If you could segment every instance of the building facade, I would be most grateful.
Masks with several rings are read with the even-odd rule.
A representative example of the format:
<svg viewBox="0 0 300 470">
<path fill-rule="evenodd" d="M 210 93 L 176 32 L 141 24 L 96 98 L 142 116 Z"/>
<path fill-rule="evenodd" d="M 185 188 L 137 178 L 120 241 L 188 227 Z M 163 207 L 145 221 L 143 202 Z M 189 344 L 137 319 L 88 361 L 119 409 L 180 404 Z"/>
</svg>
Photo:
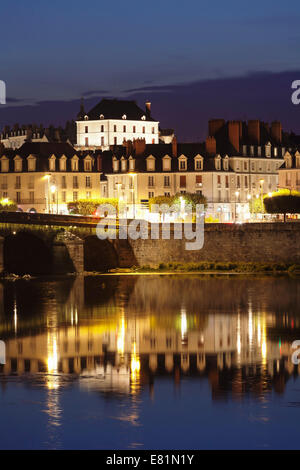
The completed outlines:
<svg viewBox="0 0 300 470">
<path fill-rule="evenodd" d="M 95 199 L 100 197 L 100 190 L 101 159 L 98 155 L 86 153 L 78 153 L 71 145 L 62 143 L 25 143 L 21 148 L 13 152 L 5 151 L 0 158 L 0 199 L 4 200 L 9 199 L 15 201 L 18 206 L 19 210 L 52 213 L 67 213 L 67 204 L 78 199 Z"/>
<path fill-rule="evenodd" d="M 300 155 L 299 150 L 295 152 L 287 152 L 284 156 L 284 165 L 280 168 L 279 173 L 279 189 L 286 189 L 291 190 L 300 191 Z"/>
<path fill-rule="evenodd" d="M 103 153 L 103 164 L 107 166 L 105 170 L 106 182 L 102 182 L 102 192 L 109 197 L 116 197 L 128 204 L 146 204 L 151 197 L 162 196 L 170 196 L 180 193 L 197 193 L 207 197 L 207 215 L 224 222 L 250 220 L 249 201 L 253 198 L 257 198 L 271 191 L 276 191 L 278 186 L 278 172 L 283 162 L 283 157 L 285 150 L 281 145 L 274 145 L 270 141 L 254 143 L 240 142 L 239 134 L 237 148 L 233 148 L 231 133 L 226 146 L 222 141 L 218 146 L 217 136 L 209 136 L 204 144 L 178 144 L 175 138 L 171 144 L 147 145 L 144 140 L 135 141 L 132 147 L 128 145 L 113 151 Z"/>
<path fill-rule="evenodd" d="M 86 114 L 82 103 L 81 109 L 77 117 L 76 125 L 77 125 L 77 148 L 82 149 L 109 149 L 111 146 L 122 145 L 124 141 L 130 140 L 132 141 L 139 138 L 144 138 L 147 144 L 159 144 L 159 122 L 152 118 L 151 113 L 151 103 L 147 101 L 145 110 L 143 110 L 133 101 L 103 99 L 100 103 Z"/>
</svg>

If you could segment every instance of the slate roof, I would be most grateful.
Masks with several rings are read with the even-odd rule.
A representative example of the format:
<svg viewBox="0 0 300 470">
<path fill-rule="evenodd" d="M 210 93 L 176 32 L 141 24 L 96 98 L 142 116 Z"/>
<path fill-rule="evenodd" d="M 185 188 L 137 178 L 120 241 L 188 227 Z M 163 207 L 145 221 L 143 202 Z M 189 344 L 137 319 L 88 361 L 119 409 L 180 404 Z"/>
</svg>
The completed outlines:
<svg viewBox="0 0 300 470">
<path fill-rule="evenodd" d="M 90 120 L 100 120 L 100 115 L 104 115 L 104 119 L 122 119 L 122 116 L 125 115 L 127 120 L 141 120 L 142 116 L 146 117 L 145 121 L 157 121 L 147 114 L 145 109 L 141 109 L 136 103 L 135 101 L 126 100 L 110 99 L 102 99 L 99 103 L 86 114 Z M 78 119 L 84 119 L 81 112 L 78 116 Z"/>
</svg>

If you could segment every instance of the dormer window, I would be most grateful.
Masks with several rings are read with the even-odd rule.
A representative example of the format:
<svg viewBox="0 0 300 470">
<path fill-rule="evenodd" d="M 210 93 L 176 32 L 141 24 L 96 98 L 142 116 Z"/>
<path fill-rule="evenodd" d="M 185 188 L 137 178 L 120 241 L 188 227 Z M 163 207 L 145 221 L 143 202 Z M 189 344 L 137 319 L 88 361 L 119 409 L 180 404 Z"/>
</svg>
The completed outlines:
<svg viewBox="0 0 300 470">
<path fill-rule="evenodd" d="M 271 157 L 271 146 L 270 142 L 266 144 L 265 147 L 265 156 L 267 157 Z"/>
<path fill-rule="evenodd" d="M 295 153 L 295 157 L 296 163 L 295 161 L 296 165 L 296 168 L 300 168 L 300 153 L 298 151 Z"/>
<path fill-rule="evenodd" d="M 92 160 L 90 156 L 87 156 L 84 160 L 84 171 L 90 172 L 92 169 Z"/>
<path fill-rule="evenodd" d="M 292 166 L 292 158 L 289 152 L 286 152 L 285 157 L 284 155 L 285 164 L 286 168 L 291 168 Z"/>
<path fill-rule="evenodd" d="M 229 167 L 229 160 L 228 156 L 226 156 L 223 161 L 223 169 L 226 171 L 228 171 Z"/>
<path fill-rule="evenodd" d="M 155 171 L 155 157 L 151 155 L 147 158 L 147 171 Z"/>
<path fill-rule="evenodd" d="M 84 119 L 85 120 L 87 121 L 89 119 L 87 114 L 86 116 L 85 114 Z"/>
<path fill-rule="evenodd" d="M 219 171 L 220 169 L 221 171 L 221 159 L 220 155 L 219 155 L 215 157 L 215 169 Z"/>
<path fill-rule="evenodd" d="M 27 159 L 28 165 L 28 171 L 35 171 L 36 169 L 36 158 L 34 156 L 30 155 L 29 155 Z"/>
<path fill-rule="evenodd" d="M 170 157 L 167 155 L 163 157 L 163 171 L 171 171 L 171 157 Z"/>
<path fill-rule="evenodd" d="M 179 170 L 181 171 L 185 171 L 187 168 L 187 158 L 183 155 L 181 155 L 178 160 L 179 166 Z"/>
<path fill-rule="evenodd" d="M 63 155 L 60 159 L 59 163 L 60 169 L 60 171 L 66 171 L 66 156 Z"/>
<path fill-rule="evenodd" d="M 56 158 L 53 154 L 49 159 L 49 171 L 55 171 L 56 169 L 56 164 L 55 166 Z"/>
<path fill-rule="evenodd" d="M 126 172 L 127 170 L 127 161 L 123 156 L 121 159 L 121 170 L 122 172 Z"/>
<path fill-rule="evenodd" d="M 9 159 L 8 161 L 7 157 L 3 156 L 1 159 L 1 172 L 8 172 L 9 170 Z"/>
<path fill-rule="evenodd" d="M 194 158 L 195 170 L 197 170 L 199 171 L 203 170 L 203 157 L 202 157 L 199 155 L 198 155 Z"/>
<path fill-rule="evenodd" d="M 125 113 L 122 117 L 123 120 L 126 120 L 127 118 L 126 114 Z"/>
<path fill-rule="evenodd" d="M 72 166 L 72 171 L 78 171 L 79 166 L 78 161 L 79 160 L 77 156 L 74 156 L 72 159 L 71 168 Z"/>
<path fill-rule="evenodd" d="M 102 120 L 104 119 L 104 115 L 102 113 L 100 116 L 101 121 Z"/>
<path fill-rule="evenodd" d="M 130 155 L 129 160 L 129 171 L 134 171 L 135 169 L 135 159 L 133 159 Z"/>
<path fill-rule="evenodd" d="M 14 171 L 17 172 L 22 172 L 22 160 L 20 156 L 16 156 L 14 159 Z"/>
<path fill-rule="evenodd" d="M 141 120 L 145 121 L 146 120 L 146 116 L 144 114 L 141 118 Z"/>
<path fill-rule="evenodd" d="M 117 158 L 115 156 L 113 159 L 113 170 L 114 172 L 118 172 L 119 170 L 119 162 Z"/>
</svg>

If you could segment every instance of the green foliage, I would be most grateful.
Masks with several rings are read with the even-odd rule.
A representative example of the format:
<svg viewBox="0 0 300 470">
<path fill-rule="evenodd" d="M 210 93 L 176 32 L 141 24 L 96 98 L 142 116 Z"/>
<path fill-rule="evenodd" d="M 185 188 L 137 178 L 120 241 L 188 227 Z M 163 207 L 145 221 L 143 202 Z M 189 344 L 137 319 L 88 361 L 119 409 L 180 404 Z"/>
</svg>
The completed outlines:
<svg viewBox="0 0 300 470">
<path fill-rule="evenodd" d="M 214 216 L 209 216 L 205 218 L 205 223 L 219 223 L 219 219 L 217 218 L 212 217 Z"/>
<path fill-rule="evenodd" d="M 203 204 L 205 209 L 207 206 L 207 200 L 205 196 L 199 194 L 193 193 L 187 193 L 185 194 L 177 193 L 172 196 L 157 196 L 149 199 L 149 206 L 150 210 L 155 203 L 159 205 L 166 204 L 170 206 L 178 206 L 180 209 L 181 199 L 179 198 L 183 198 L 186 204 L 190 204 L 195 211 L 197 205 Z"/>
<path fill-rule="evenodd" d="M 111 205 L 118 210 L 118 199 L 114 198 L 100 198 L 98 199 L 83 199 L 76 201 L 68 203 L 68 209 L 71 214 L 77 214 L 86 216 L 87 215 L 94 215 L 97 209 L 100 205 Z"/>
<path fill-rule="evenodd" d="M 250 213 L 255 214 L 262 213 L 266 213 L 265 208 L 260 195 L 258 198 L 254 197 L 250 199 L 249 204 L 249 209 Z"/>
<path fill-rule="evenodd" d="M 13 201 L 4 198 L 0 200 L 0 212 L 15 212 L 18 208 L 17 204 Z"/>
<path fill-rule="evenodd" d="M 282 193 L 282 189 L 279 193 L 273 193 L 271 197 L 264 197 L 264 205 L 267 212 L 270 213 L 285 214 L 289 213 L 291 214 L 300 213 L 300 193 L 295 192 Z"/>
</svg>

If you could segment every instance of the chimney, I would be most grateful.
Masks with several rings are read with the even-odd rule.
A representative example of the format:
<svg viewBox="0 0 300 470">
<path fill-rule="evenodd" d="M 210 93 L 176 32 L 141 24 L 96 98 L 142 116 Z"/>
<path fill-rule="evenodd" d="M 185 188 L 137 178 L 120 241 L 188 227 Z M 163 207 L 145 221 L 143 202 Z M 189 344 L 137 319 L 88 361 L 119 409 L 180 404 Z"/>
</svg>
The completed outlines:
<svg viewBox="0 0 300 470">
<path fill-rule="evenodd" d="M 177 157 L 177 139 L 175 135 L 172 140 L 172 155 L 173 157 Z"/>
<path fill-rule="evenodd" d="M 225 120 L 223 119 L 213 119 L 209 120 L 209 136 L 215 136 L 218 131 L 225 125 Z"/>
<path fill-rule="evenodd" d="M 97 171 L 99 171 L 99 173 L 102 169 L 102 159 L 101 155 L 98 154 L 96 158 L 97 158 Z"/>
<path fill-rule="evenodd" d="M 133 150 L 133 142 L 130 140 L 126 140 L 126 143 L 125 141 L 124 145 L 126 148 L 126 155 L 128 158 L 131 154 L 132 156 Z"/>
<path fill-rule="evenodd" d="M 229 121 L 228 124 L 228 135 L 229 141 L 232 146 L 237 153 L 239 153 L 239 146 L 240 126 L 240 122 L 238 121 Z"/>
<path fill-rule="evenodd" d="M 146 117 L 149 118 L 151 117 L 151 103 L 148 99 L 145 104 L 146 108 Z"/>
<path fill-rule="evenodd" d="M 146 142 L 144 138 L 140 138 L 142 139 L 136 139 L 133 143 L 133 147 L 135 150 L 135 154 L 136 156 L 140 156 L 144 154 L 146 149 Z"/>
<path fill-rule="evenodd" d="M 259 145 L 260 143 L 260 121 L 258 120 L 249 120 L 248 123 L 248 138 L 252 141 L 250 142 Z"/>
<path fill-rule="evenodd" d="M 206 152 L 210 155 L 215 155 L 216 153 L 216 139 L 212 136 L 208 136 L 206 140 Z"/>
<path fill-rule="evenodd" d="M 271 135 L 277 144 L 281 144 L 282 140 L 282 126 L 280 122 L 278 121 L 274 121 L 271 125 Z"/>
</svg>

